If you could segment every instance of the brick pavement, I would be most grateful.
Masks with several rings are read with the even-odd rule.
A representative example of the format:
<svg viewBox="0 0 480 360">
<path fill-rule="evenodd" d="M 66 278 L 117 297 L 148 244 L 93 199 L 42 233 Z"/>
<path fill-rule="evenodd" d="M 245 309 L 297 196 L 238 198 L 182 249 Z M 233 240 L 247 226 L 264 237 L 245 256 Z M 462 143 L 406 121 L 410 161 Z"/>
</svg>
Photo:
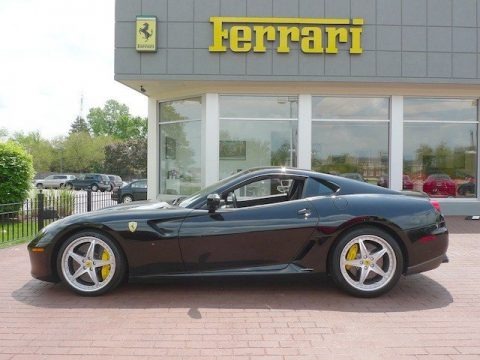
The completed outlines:
<svg viewBox="0 0 480 360">
<path fill-rule="evenodd" d="M 74 295 L 63 286 L 40 282 L 30 277 L 28 257 L 25 244 L 0 250 L 0 266 L 2 273 L 0 284 L 0 360 L 11 359 L 128 359 L 310 359 L 480 359 L 480 221 L 467 222 L 460 218 L 448 218 L 452 232 L 449 253 L 451 262 L 434 271 L 401 279 L 396 288 L 385 296 L 375 299 L 357 299 L 340 292 L 325 277 L 291 278 L 200 280 L 171 281 L 152 284 L 127 284 L 114 292 L 98 298 L 85 298 Z"/>
</svg>

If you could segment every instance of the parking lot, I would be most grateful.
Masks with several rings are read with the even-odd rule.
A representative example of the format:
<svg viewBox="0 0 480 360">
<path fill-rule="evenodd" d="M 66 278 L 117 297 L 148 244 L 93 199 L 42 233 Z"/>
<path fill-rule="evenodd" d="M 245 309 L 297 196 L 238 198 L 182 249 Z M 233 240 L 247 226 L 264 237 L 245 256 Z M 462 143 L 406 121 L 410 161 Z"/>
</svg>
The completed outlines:
<svg viewBox="0 0 480 360">
<path fill-rule="evenodd" d="M 62 285 L 45 283 L 31 278 L 26 244 L 0 250 L 0 266 L 2 273 L 0 284 L 0 359 L 121 358 L 184 359 L 476 359 L 480 357 L 480 222 L 451 217 L 447 223 L 451 231 L 449 252 L 450 262 L 433 271 L 401 279 L 396 288 L 384 297 L 373 299 L 360 299 L 348 296 L 336 289 L 326 277 L 241 279 L 200 279 L 162 282 L 153 284 L 127 284 L 110 294 L 96 298 L 84 298 L 73 294 Z"/>
</svg>

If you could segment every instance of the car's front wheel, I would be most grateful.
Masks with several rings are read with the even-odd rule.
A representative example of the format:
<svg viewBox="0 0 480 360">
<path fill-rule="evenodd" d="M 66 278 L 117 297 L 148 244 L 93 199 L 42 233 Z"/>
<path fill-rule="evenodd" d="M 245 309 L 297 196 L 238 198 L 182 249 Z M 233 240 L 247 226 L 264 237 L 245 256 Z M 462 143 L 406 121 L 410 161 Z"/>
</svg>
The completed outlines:
<svg viewBox="0 0 480 360">
<path fill-rule="evenodd" d="M 129 203 L 133 202 L 133 197 L 130 195 L 124 195 L 122 198 L 122 202 L 125 203 Z"/>
<path fill-rule="evenodd" d="M 69 288 L 81 295 L 88 296 L 93 296 L 100 295 L 116 287 L 122 280 L 124 276 L 126 266 L 124 257 L 121 251 L 115 243 L 106 236 L 96 231 L 84 231 L 76 234 L 67 239 L 60 249 L 57 259 L 57 269 L 61 279 L 66 283 Z"/>
<path fill-rule="evenodd" d="M 336 245 L 333 251 L 330 263 L 330 272 L 336 284 L 346 291 L 353 295 L 361 297 L 374 297 L 379 296 L 389 291 L 397 282 L 401 275 L 403 264 L 403 257 L 402 252 L 398 244 L 389 234 L 382 230 L 374 227 L 362 227 L 345 234 Z"/>
<path fill-rule="evenodd" d="M 68 190 L 72 190 L 73 188 L 73 184 L 69 183 L 66 183 L 65 188 Z"/>
<path fill-rule="evenodd" d="M 43 184 L 39 183 L 35 186 L 38 187 L 36 188 L 40 190 L 44 188 Z"/>
<path fill-rule="evenodd" d="M 97 192 L 99 190 L 99 186 L 97 184 L 93 184 L 91 185 L 91 189 L 93 192 Z"/>
</svg>

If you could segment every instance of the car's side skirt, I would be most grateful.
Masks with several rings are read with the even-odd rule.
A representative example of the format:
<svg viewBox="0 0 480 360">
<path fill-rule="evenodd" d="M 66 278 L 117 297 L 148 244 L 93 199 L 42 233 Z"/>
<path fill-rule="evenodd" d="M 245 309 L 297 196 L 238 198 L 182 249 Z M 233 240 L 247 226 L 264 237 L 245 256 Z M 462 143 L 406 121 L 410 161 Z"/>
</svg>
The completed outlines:
<svg viewBox="0 0 480 360">
<path fill-rule="evenodd" d="M 222 276 L 237 276 L 260 275 L 283 275 L 290 274 L 309 273 L 314 272 L 314 269 L 302 267 L 295 264 L 280 264 L 278 265 L 236 269 L 232 269 L 212 271 L 188 272 L 181 272 L 138 276 L 130 277 L 130 280 L 135 281 L 166 278 L 193 277 Z"/>
</svg>

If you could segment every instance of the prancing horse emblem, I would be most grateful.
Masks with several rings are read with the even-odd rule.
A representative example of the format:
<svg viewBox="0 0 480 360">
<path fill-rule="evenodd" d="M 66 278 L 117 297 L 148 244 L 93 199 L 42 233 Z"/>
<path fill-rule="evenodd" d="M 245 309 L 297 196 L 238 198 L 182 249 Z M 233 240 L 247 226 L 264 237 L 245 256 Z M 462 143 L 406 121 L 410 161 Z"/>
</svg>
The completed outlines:
<svg viewBox="0 0 480 360">
<path fill-rule="evenodd" d="M 134 232 L 136 231 L 137 227 L 137 222 L 129 222 L 128 225 L 129 230 L 133 233 Z"/>
</svg>

